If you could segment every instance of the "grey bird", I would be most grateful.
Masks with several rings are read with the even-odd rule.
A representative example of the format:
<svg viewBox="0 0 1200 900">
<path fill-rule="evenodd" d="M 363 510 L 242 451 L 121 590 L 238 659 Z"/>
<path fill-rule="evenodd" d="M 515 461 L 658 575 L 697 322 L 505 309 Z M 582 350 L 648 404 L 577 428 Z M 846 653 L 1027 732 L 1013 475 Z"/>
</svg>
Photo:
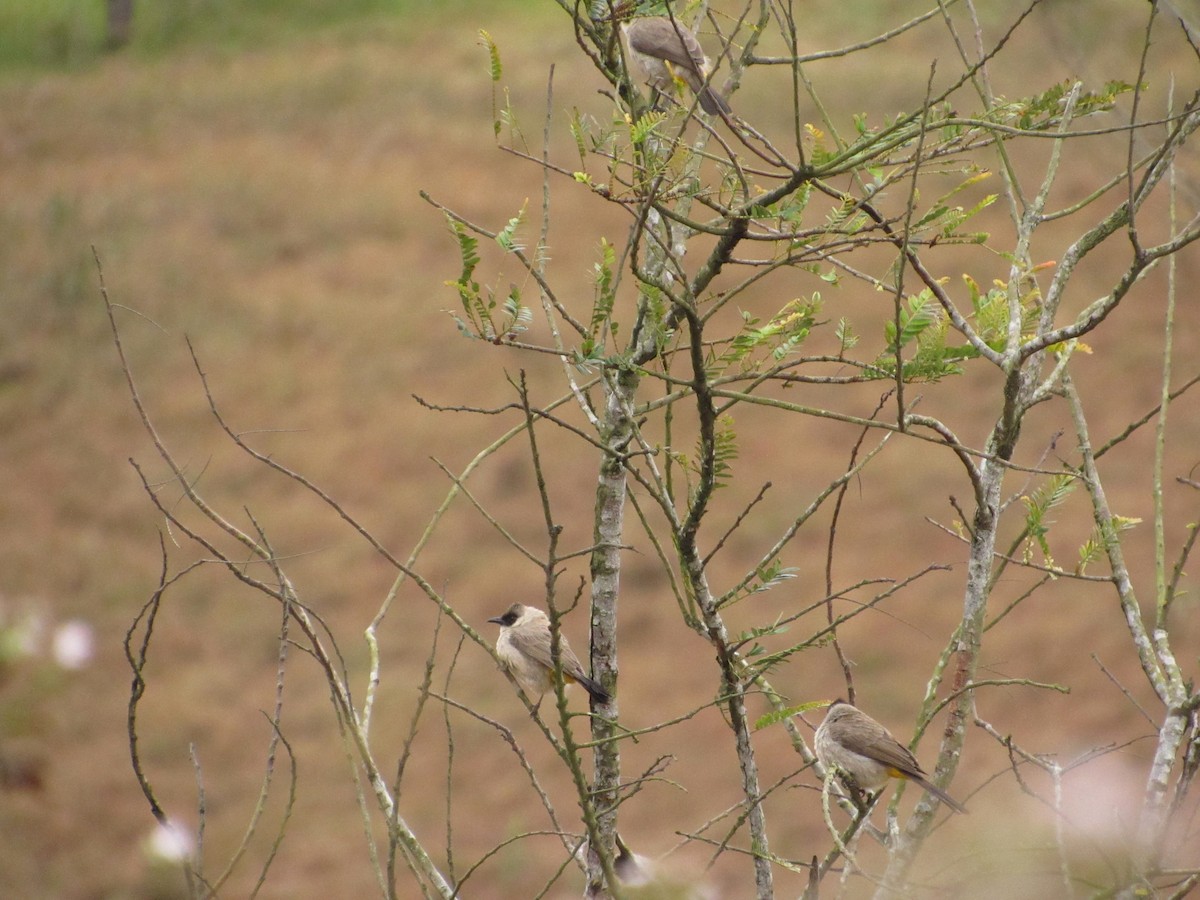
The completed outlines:
<svg viewBox="0 0 1200 900">
<path fill-rule="evenodd" d="M 551 652 L 551 635 L 549 619 L 545 613 L 536 608 L 515 603 L 503 615 L 487 620 L 501 626 L 496 645 L 496 652 L 521 689 L 535 704 L 539 703 L 544 693 L 553 686 L 554 664 Z M 564 636 L 560 634 L 558 650 L 565 685 L 577 682 L 582 685 L 596 702 L 605 703 L 611 698 L 608 692 L 596 681 L 588 676 Z"/>
<path fill-rule="evenodd" d="M 873 792 L 883 788 L 890 778 L 910 780 L 934 795 L 956 812 L 966 814 L 968 810 L 942 790 L 930 782 L 911 752 L 896 740 L 885 727 L 849 703 L 839 699 L 830 705 L 825 719 L 816 731 L 815 748 L 817 757 L 826 768 L 833 767 L 849 775 L 862 790 Z"/>
<path fill-rule="evenodd" d="M 729 114 L 731 110 L 726 100 L 707 81 L 711 73 L 710 63 L 695 35 L 678 21 L 665 16 L 635 18 L 621 23 L 621 30 L 625 39 L 627 59 L 636 64 L 649 84 L 665 93 L 672 92 L 677 79 L 684 81 L 697 96 L 703 110 L 710 115 Z"/>
</svg>

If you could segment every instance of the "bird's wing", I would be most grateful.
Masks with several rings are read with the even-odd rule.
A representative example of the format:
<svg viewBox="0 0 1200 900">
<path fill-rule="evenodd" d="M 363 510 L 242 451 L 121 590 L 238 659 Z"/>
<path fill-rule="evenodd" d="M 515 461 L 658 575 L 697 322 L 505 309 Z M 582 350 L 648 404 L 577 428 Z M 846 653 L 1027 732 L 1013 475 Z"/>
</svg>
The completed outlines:
<svg viewBox="0 0 1200 900">
<path fill-rule="evenodd" d="M 706 57 L 695 35 L 681 24 L 664 17 L 654 17 L 638 20 L 628 33 L 629 44 L 634 51 L 671 62 L 695 73 L 704 73 Z"/>
<path fill-rule="evenodd" d="M 548 669 L 553 669 L 554 664 L 551 653 L 551 635 L 549 630 L 512 629 L 508 638 L 516 649 Z M 559 654 L 563 671 L 574 679 L 583 674 L 581 665 L 564 637 L 560 633 Z"/>
<path fill-rule="evenodd" d="M 890 735 L 885 733 L 869 743 L 865 749 L 865 755 L 890 768 L 910 776 L 924 777 L 924 773 L 914 756 L 907 748 L 897 742 Z"/>
</svg>

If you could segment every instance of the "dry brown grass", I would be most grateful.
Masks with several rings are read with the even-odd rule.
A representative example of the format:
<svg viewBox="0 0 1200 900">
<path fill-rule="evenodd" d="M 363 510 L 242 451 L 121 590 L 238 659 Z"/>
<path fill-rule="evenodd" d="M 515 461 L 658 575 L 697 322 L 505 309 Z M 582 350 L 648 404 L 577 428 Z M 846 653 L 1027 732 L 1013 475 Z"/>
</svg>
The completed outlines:
<svg viewBox="0 0 1200 900">
<path fill-rule="evenodd" d="M 155 582 L 158 526 L 125 460 L 132 454 L 162 476 L 126 398 L 96 293 L 89 243 L 99 249 L 112 298 L 147 317 L 123 316 L 124 335 L 139 382 L 164 434 L 217 504 L 254 509 L 281 553 L 298 555 L 293 573 L 306 599 L 330 622 L 360 683 L 365 654 L 357 636 L 389 586 L 393 573 L 294 485 L 246 463 L 216 434 L 181 338 L 189 334 L 235 429 L 281 429 L 256 443 L 327 488 L 397 553 L 407 553 L 448 486 L 429 457 L 456 469 L 503 427 L 495 421 L 421 411 L 409 395 L 488 406 L 512 399 L 503 374 L 524 366 L 553 385 L 553 365 L 461 340 L 446 314 L 458 260 L 438 214 L 416 197 L 422 187 L 477 221 L 500 224 L 540 189 L 538 172 L 492 145 L 486 64 L 473 29 L 486 26 L 505 52 L 506 79 L 533 139 L 549 59 L 558 62 L 556 107 L 604 107 L 561 19 L 544 10 L 519 20 L 486 10 L 442 27 L 446 65 L 428 67 L 429 21 L 380 23 L 234 55 L 192 50 L 158 60 L 113 59 L 81 74 L 12 77 L 0 86 L 0 285 L 7 325 L 0 349 L 0 414 L 8 461 L 0 470 L 0 514 L 5 564 L 0 604 L 41 604 L 55 617 L 84 616 L 99 630 L 100 655 L 86 672 L 51 678 L 30 662 L 0 685 L 0 749 L 17 743 L 46 762 L 43 790 L 0 796 L 0 895 L 30 897 L 171 896 L 170 882 L 150 869 L 139 847 L 151 821 L 130 773 L 124 725 L 129 678 L 120 638 Z M 274 669 L 276 611 L 212 571 L 186 582 L 167 600 L 153 653 L 143 724 L 145 760 L 171 812 L 193 818 L 192 742 L 202 765 L 208 801 L 207 859 L 221 862 L 236 842 L 257 790 Z M 1072 684 L 1070 698 L 1019 691 L 989 695 L 985 711 L 1041 748 L 1080 749 L 1147 730 L 1088 658 L 1092 652 L 1137 684 L 1110 593 L 1063 583 L 1017 614 L 985 660 L 990 672 Z M 295 656 L 285 726 L 300 761 L 301 798 L 266 897 L 367 896 L 372 880 L 333 718 L 316 672 Z M 961 561 L 964 551 L 940 531 L 915 527 L 923 514 L 949 520 L 946 494 L 964 494 L 898 453 L 885 457 L 848 498 L 837 569 L 841 580 L 908 573 L 930 561 Z M 844 633 L 869 708 L 894 725 L 906 721 L 957 608 L 963 573 L 959 570 L 931 577 L 878 616 L 860 619 Z M 691 792 L 655 785 L 624 812 L 622 833 L 643 851 L 660 852 L 735 796 L 729 733 L 715 712 L 625 752 L 630 773 L 663 752 L 678 757 L 670 774 Z M 709 649 L 654 605 L 667 596 L 655 567 L 633 556 L 625 579 L 622 707 L 632 727 L 647 725 L 715 689 L 710 676 L 673 661 Z M 460 868 L 501 836 L 545 825 L 498 736 L 471 723 L 455 721 L 456 852 Z M 519 562 L 466 506 L 457 508 L 423 557 L 422 569 L 478 625 L 517 596 L 537 596 L 541 574 Z M 1159 358 L 1162 278 L 1156 274 L 1080 368 L 1079 380 L 1102 399 L 1096 429 L 1115 428 L 1153 404 Z M 854 432 L 817 422 L 759 423 L 748 413 L 731 511 L 767 477 L 801 502 L 841 467 Z M 385 677 L 375 741 L 399 752 L 433 616 L 427 601 L 407 591 L 385 634 Z M 1030 84 L 1073 73 L 1133 78 L 1120 44 L 1083 28 L 1062 3 L 1044 21 L 1047 43 L 1027 51 Z M 508 723 L 528 742 L 566 821 L 572 795 L 490 661 L 468 646 L 459 663 L 452 692 Z M 552 245 L 556 270 L 583 287 L 599 226 L 618 238 L 624 224 L 601 205 L 560 189 Z M 443 737 L 434 717 L 426 723 L 401 807 L 433 847 L 444 827 Z M 480 497 L 532 542 L 541 522 L 525 454 L 508 449 L 475 485 Z M 843 63 L 815 72 L 833 101 L 862 96 L 885 112 L 913 105 L 925 81 L 924 61 L 883 81 Z M 569 547 L 589 543 L 593 476 L 568 453 L 548 472 Z M 801 579 L 731 616 L 738 627 L 820 594 L 822 540 L 818 531 L 795 548 Z M 770 802 L 775 852 L 802 859 L 824 844 L 802 789 Z M 934 843 L 944 853 L 992 848 L 1008 813 L 1031 815 L 1029 802 L 1006 794 L 991 814 L 985 792 L 970 830 Z M 831 653 L 804 654 L 776 679 L 799 700 L 827 696 L 840 686 Z M 485 870 L 470 896 L 523 897 L 531 889 L 515 854 Z M 1121 514 L 1149 519 L 1149 472 L 1128 467 L 1109 493 Z M 1180 407 L 1168 472 L 1188 470 L 1200 439 L 1200 416 Z M 926 390 L 929 412 L 968 406 L 982 385 L 970 377 Z M 995 749 L 973 739 L 958 786 L 977 786 L 1004 763 Z M 752 76 L 734 103 L 746 117 L 770 123 L 783 113 Z M 760 736 L 767 784 L 797 766 L 780 735 Z M 814 48 L 874 32 L 873 23 L 840 21 L 809 38 Z M 1182 298 L 1178 359 L 1195 360 L 1199 335 L 1188 295 Z M 1132 535 L 1133 561 L 1149 596 L 1149 529 Z M 255 874 L 246 866 L 228 895 L 244 896 Z M 967 443 L 979 444 L 990 410 L 982 407 Z M 736 899 L 736 868 L 713 873 Z M 1196 281 L 1197 257 L 1187 254 L 1180 283 Z M 847 307 L 867 316 L 875 298 L 846 298 Z M 750 558 L 760 537 L 748 531 L 736 555 Z M 905 511 L 904 527 L 878 515 L 882 506 Z M 583 644 L 583 618 L 568 623 L 573 642 Z M 1036 454 L 1054 425 L 1025 443 Z M 1189 511 L 1172 510 L 1175 540 Z M 1046 49 L 1068 33 L 1067 53 Z M 1143 763 L 1141 744 L 1122 754 Z"/>
</svg>

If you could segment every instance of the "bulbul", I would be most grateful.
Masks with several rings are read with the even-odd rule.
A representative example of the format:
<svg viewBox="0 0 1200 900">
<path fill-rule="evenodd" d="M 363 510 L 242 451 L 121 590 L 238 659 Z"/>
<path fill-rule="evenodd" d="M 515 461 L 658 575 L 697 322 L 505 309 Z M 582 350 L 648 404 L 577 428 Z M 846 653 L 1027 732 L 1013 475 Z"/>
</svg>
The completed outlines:
<svg viewBox="0 0 1200 900">
<path fill-rule="evenodd" d="M 849 775 L 861 789 L 873 792 L 883 787 L 890 777 L 911 780 L 937 797 L 958 813 L 968 813 L 964 807 L 930 782 L 910 751 L 896 740 L 885 727 L 852 705 L 839 699 L 830 705 L 825 719 L 816 731 L 815 740 L 816 756 L 826 768 L 833 767 Z"/>
<path fill-rule="evenodd" d="M 631 850 L 619 833 L 615 833 L 615 842 L 617 853 L 613 861 L 614 872 L 623 887 L 635 889 L 627 893 L 629 897 L 648 898 L 677 898 L 681 900 L 714 900 L 716 895 L 709 885 L 695 879 L 689 872 L 679 870 Z"/>
<path fill-rule="evenodd" d="M 646 857 L 635 853 L 625 844 L 618 832 L 615 837 L 617 854 L 613 862 L 614 871 L 622 885 L 629 887 L 637 887 L 649 885 L 652 881 L 653 862 Z"/>
<path fill-rule="evenodd" d="M 554 664 L 551 653 L 551 635 L 549 619 L 540 609 L 515 603 L 503 615 L 487 620 L 501 626 L 496 645 L 496 652 L 523 691 L 536 704 L 553 684 Z M 579 682 L 597 702 L 606 702 L 611 698 L 601 685 L 586 674 L 564 636 L 560 634 L 558 648 L 561 667 L 565 684 Z"/>
<path fill-rule="evenodd" d="M 709 62 L 695 35 L 676 20 L 663 16 L 637 18 L 621 23 L 621 29 L 625 39 L 628 59 L 636 64 L 648 82 L 660 91 L 671 92 L 677 79 L 683 80 L 698 97 L 702 110 L 711 115 L 730 114 L 728 102 L 706 81 L 711 71 Z"/>
</svg>

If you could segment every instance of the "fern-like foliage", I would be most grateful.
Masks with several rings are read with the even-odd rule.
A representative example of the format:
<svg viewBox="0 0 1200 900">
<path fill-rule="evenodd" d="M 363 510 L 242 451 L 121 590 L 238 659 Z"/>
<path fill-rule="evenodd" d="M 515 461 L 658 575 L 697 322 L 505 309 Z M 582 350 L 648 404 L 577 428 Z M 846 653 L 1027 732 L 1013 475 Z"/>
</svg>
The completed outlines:
<svg viewBox="0 0 1200 900">
<path fill-rule="evenodd" d="M 1053 521 L 1049 516 L 1052 511 L 1063 503 L 1078 483 L 1074 475 L 1065 473 L 1051 477 L 1047 483 L 1021 499 L 1026 508 L 1025 529 L 1027 533 L 1024 555 L 1025 562 L 1032 561 L 1034 549 L 1040 549 L 1046 565 L 1053 567 L 1054 563 L 1047 538 Z"/>
<path fill-rule="evenodd" d="M 747 312 L 742 312 L 743 326 L 724 351 L 717 356 L 712 365 L 714 374 L 736 366 L 743 371 L 759 371 L 765 363 L 778 363 L 798 350 L 817 324 L 817 316 L 821 308 L 821 296 L 815 292 L 810 299 L 797 298 L 790 301 L 765 323 Z"/>
<path fill-rule="evenodd" d="M 526 330 L 533 314 L 521 301 L 520 289 L 512 284 L 501 301 L 493 288 L 483 288 L 473 275 L 480 261 L 478 241 L 460 221 L 447 216 L 450 228 L 458 244 L 462 267 L 458 280 L 445 282 L 457 291 L 464 315 L 452 314 L 460 332 L 468 337 L 495 342 L 506 340 Z M 509 225 L 496 239 L 499 244 L 510 251 L 518 247 L 513 235 L 523 215 L 524 207 L 522 213 L 510 220 Z"/>
<path fill-rule="evenodd" d="M 1087 566 L 1106 555 L 1107 550 L 1111 543 L 1119 539 L 1119 534 L 1124 531 L 1129 530 L 1141 523 L 1142 519 L 1120 516 L 1113 516 L 1111 530 L 1102 530 L 1098 525 L 1093 531 L 1092 535 L 1081 546 L 1079 552 L 1079 559 L 1075 570 L 1077 574 L 1085 574 Z"/>
<path fill-rule="evenodd" d="M 610 326 L 615 299 L 614 287 L 615 247 L 603 237 L 600 248 L 600 260 L 593 266 L 593 278 L 594 294 L 588 338 L 584 342 L 584 353 L 589 356 L 597 346 L 602 346 L 604 332 Z"/>
<path fill-rule="evenodd" d="M 884 322 L 885 348 L 868 371 L 869 377 L 894 379 L 897 352 L 915 344 L 916 349 L 912 356 L 903 362 L 902 377 L 906 382 L 935 381 L 947 376 L 961 373 L 961 361 L 979 355 L 970 345 L 947 345 L 947 339 L 951 332 L 948 321 L 930 291 L 926 289 L 917 295 L 910 297 L 900 310 L 898 328 L 895 319 Z"/>
<path fill-rule="evenodd" d="M 500 55 L 498 47 L 489 32 L 483 29 L 479 29 L 478 33 L 482 42 L 487 49 L 489 57 L 489 74 L 492 82 L 497 83 L 501 81 L 503 70 Z"/>
<path fill-rule="evenodd" d="M 826 707 L 830 704 L 830 700 L 814 700 L 767 713 L 755 721 L 755 731 L 760 730 L 783 721 L 793 716 L 805 713 L 815 709 Z"/>
<path fill-rule="evenodd" d="M 987 171 L 969 170 L 966 177 L 945 194 L 935 200 L 928 210 L 912 224 L 910 233 L 914 237 L 953 243 L 985 243 L 989 236 L 987 232 L 962 232 L 962 226 L 983 210 L 992 205 L 998 197 L 995 193 L 987 195 L 968 208 L 953 204 L 953 199 L 960 193 L 989 178 L 991 174 Z"/>
<path fill-rule="evenodd" d="M 779 661 L 772 659 L 765 646 L 759 642 L 761 638 L 785 634 L 790 626 L 781 623 L 781 617 L 771 624 L 753 627 L 738 634 L 735 640 L 735 645 L 739 650 L 741 656 L 756 674 L 764 674 Z"/>
<path fill-rule="evenodd" d="M 1058 127 L 1063 119 L 1064 101 L 1073 86 L 1071 81 L 1063 81 L 1038 94 L 1029 97 L 1006 102 L 1001 99 L 990 111 L 988 117 L 990 121 L 1032 131 L 1048 130 Z M 1133 91 L 1135 85 L 1122 81 L 1109 81 L 1098 90 L 1081 92 L 1075 103 L 1074 117 L 1079 118 L 1112 111 L 1119 96 Z"/>
<path fill-rule="evenodd" d="M 885 338 L 887 343 L 885 352 L 893 355 L 900 349 L 908 345 L 927 329 L 941 320 L 941 311 L 929 290 L 924 290 L 919 294 L 909 298 L 907 304 L 900 309 L 898 331 L 896 321 L 890 320 L 884 323 Z"/>
<path fill-rule="evenodd" d="M 506 225 L 496 236 L 495 240 L 505 251 L 510 252 L 524 249 L 517 239 L 516 235 L 517 231 L 525 219 L 528 201 L 525 201 L 517 215 L 511 218 Z"/>
<path fill-rule="evenodd" d="M 641 145 L 652 135 L 657 128 L 667 117 L 666 113 L 655 110 L 648 112 L 631 125 L 630 134 L 631 141 L 635 145 Z"/>
<path fill-rule="evenodd" d="M 719 488 L 728 483 L 732 473 L 732 464 L 738 457 L 738 448 L 733 416 L 726 415 L 718 418 L 714 429 L 712 455 L 712 460 L 714 487 Z M 699 472 L 699 460 L 703 459 L 704 449 L 698 439 L 695 458 L 695 471 Z"/>
</svg>

